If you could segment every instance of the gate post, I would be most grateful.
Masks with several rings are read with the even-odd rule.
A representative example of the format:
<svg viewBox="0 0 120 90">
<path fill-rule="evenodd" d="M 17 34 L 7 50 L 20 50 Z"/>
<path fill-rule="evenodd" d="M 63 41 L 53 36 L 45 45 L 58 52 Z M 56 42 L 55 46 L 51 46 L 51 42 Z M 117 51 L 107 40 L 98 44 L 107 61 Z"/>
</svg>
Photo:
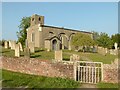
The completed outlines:
<svg viewBox="0 0 120 90">
<path fill-rule="evenodd" d="M 74 68 L 73 72 L 73 76 L 75 81 L 77 81 L 76 77 L 77 79 L 76 74 L 77 76 L 77 62 L 75 61 L 73 65 L 73 70 Z"/>
</svg>

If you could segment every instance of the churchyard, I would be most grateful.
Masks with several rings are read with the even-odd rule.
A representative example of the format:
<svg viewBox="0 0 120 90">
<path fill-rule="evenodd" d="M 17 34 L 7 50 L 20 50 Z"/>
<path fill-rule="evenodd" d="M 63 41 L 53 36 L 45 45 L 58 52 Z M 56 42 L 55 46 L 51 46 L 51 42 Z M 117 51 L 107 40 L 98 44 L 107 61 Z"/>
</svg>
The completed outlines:
<svg viewBox="0 0 120 90">
<path fill-rule="evenodd" d="M 3 48 L 2 46 L 2 52 L 1 50 L 2 56 L 3 73 L 2 71 L 3 79 L 2 78 L 3 83 L 3 87 L 9 87 L 38 88 L 81 88 L 83 83 L 90 83 L 94 84 L 98 88 L 118 88 L 118 56 L 117 54 L 113 54 L 107 53 L 105 55 L 100 53 L 84 52 L 78 52 L 71 50 L 48 51 L 46 49 L 36 48 L 24 48 L 26 49 L 21 48 L 21 47 L 20 43 L 16 44 L 14 42 L 12 47 L 11 48 L 10 44 L 6 44 L 6 41 Z M 52 85 L 50 85 L 54 83 L 56 84 Z M 18 73 L 13 73 L 13 72 L 17 72 Z M 83 87 L 86 88 L 90 88 L 88 87 Z M 40 84 L 43 83 L 45 84 Z"/>
</svg>

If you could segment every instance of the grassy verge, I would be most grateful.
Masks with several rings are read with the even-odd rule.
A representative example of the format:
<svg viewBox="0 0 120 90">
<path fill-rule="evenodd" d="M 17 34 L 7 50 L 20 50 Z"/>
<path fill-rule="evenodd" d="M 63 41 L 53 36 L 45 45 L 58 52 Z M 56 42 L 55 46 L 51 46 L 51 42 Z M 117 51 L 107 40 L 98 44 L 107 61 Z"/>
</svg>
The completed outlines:
<svg viewBox="0 0 120 90">
<path fill-rule="evenodd" d="M 99 88 L 118 88 L 118 83 L 113 84 L 115 83 L 98 83 L 97 86 Z"/>
<path fill-rule="evenodd" d="M 74 80 L 67 79 L 57 78 L 53 78 L 41 76 L 30 75 L 26 74 L 18 73 L 5 70 L 3 70 L 2 73 L 3 83 L 2 81 L 2 86 L 5 87 L 13 88 L 18 87 L 25 87 L 27 86 L 29 88 L 75 88 L 79 86 L 80 85 L 79 83 L 74 81 Z"/>
</svg>

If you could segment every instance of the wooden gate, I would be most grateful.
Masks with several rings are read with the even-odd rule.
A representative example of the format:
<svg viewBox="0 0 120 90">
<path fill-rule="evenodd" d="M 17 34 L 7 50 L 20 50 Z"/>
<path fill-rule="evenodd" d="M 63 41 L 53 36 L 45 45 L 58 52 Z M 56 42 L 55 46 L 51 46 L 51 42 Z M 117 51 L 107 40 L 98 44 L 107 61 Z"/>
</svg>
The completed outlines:
<svg viewBox="0 0 120 90">
<path fill-rule="evenodd" d="M 80 81 L 82 83 L 91 83 L 95 84 L 101 81 L 102 81 L 103 77 L 103 65 L 102 67 L 103 63 L 101 62 L 94 62 L 82 61 L 78 61 L 77 63 L 75 75 L 77 76 L 75 77 L 77 81 Z"/>
</svg>

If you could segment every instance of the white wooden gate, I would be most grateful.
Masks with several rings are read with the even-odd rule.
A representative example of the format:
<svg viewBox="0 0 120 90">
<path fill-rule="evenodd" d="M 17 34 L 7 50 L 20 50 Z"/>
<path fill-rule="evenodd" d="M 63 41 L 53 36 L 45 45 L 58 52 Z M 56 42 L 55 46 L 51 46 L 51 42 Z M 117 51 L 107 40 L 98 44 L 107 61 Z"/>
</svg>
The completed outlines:
<svg viewBox="0 0 120 90">
<path fill-rule="evenodd" d="M 102 67 L 103 63 L 101 62 L 94 62 L 82 61 L 78 61 L 77 63 L 75 75 L 77 75 L 75 77 L 77 81 L 80 81 L 82 83 L 91 83 L 95 84 L 99 82 L 103 79 L 103 65 Z"/>
</svg>

